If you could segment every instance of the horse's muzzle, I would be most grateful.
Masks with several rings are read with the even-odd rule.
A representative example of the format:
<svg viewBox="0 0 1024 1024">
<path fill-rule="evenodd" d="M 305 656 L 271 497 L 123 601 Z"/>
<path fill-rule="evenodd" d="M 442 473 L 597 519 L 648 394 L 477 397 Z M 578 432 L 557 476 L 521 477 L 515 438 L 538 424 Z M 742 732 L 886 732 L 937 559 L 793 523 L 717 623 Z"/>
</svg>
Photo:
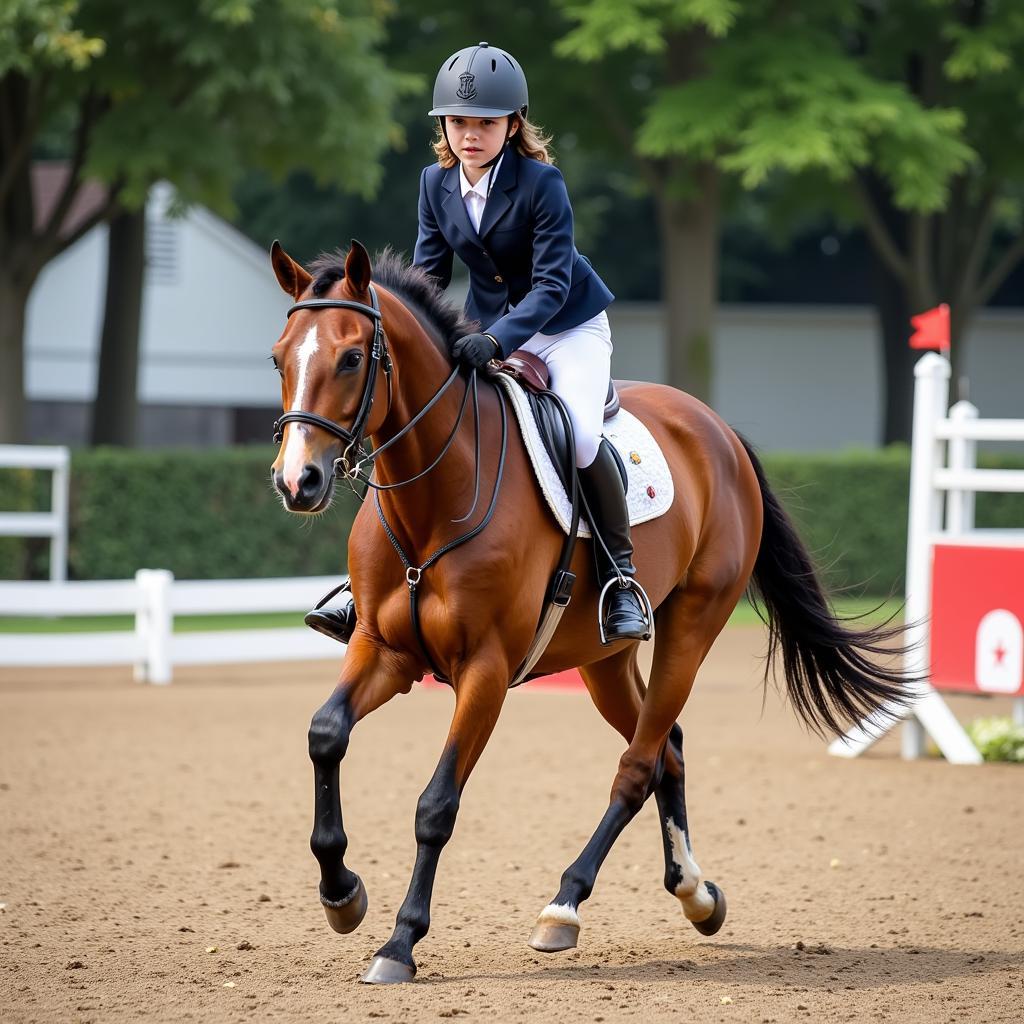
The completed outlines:
<svg viewBox="0 0 1024 1024">
<path fill-rule="evenodd" d="M 285 481 L 283 473 L 276 469 L 272 470 L 272 478 L 275 487 L 282 497 L 288 511 L 299 513 L 312 513 L 320 511 L 329 503 L 332 489 L 333 475 L 324 472 L 323 468 L 316 463 L 307 463 L 302 469 L 294 495 Z"/>
</svg>

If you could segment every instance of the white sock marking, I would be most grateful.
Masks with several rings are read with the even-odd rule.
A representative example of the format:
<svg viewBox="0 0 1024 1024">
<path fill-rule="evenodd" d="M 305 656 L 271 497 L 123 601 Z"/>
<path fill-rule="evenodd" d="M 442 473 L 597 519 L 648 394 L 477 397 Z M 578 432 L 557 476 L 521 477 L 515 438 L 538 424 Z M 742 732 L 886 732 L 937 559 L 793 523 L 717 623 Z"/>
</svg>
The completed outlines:
<svg viewBox="0 0 1024 1024">
<path fill-rule="evenodd" d="M 691 921 L 702 921 L 707 919 L 714 910 L 715 902 L 702 880 L 700 867 L 693 858 L 688 836 L 671 818 L 666 818 L 664 824 L 672 844 L 672 859 L 680 872 L 681 878 L 675 889 L 675 894 L 681 902 L 685 916 Z"/>
<path fill-rule="evenodd" d="M 580 921 L 577 911 L 569 905 L 550 904 L 543 909 L 538 917 L 538 923 L 548 923 L 580 927 Z"/>
<path fill-rule="evenodd" d="M 300 479 L 304 468 L 308 461 L 306 450 L 306 434 L 309 430 L 304 424 L 288 423 L 285 428 L 288 432 L 283 473 L 284 481 L 293 497 L 297 494 Z M 308 379 L 308 370 L 311 359 L 319 349 L 316 323 L 308 331 L 297 351 L 298 367 L 298 379 L 292 404 L 289 411 L 305 411 L 303 405 Z"/>
</svg>

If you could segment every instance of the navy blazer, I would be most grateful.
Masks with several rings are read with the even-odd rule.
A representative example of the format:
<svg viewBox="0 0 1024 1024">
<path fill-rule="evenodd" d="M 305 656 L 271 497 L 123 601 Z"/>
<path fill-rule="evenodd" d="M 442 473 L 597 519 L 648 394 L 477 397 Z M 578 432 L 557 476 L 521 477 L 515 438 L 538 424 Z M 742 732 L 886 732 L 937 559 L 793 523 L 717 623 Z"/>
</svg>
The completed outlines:
<svg viewBox="0 0 1024 1024">
<path fill-rule="evenodd" d="M 524 157 L 509 146 L 504 155 L 482 215 L 479 234 L 472 226 L 460 188 L 458 164 L 447 170 L 435 164 L 424 169 L 420 182 L 418 234 L 413 261 L 446 288 L 451 279 L 454 253 L 470 270 L 470 285 L 465 314 L 498 340 L 506 356 L 537 333 L 555 334 L 580 325 L 605 309 L 615 298 L 587 260 L 574 247 L 572 211 L 562 175 L 555 166 Z"/>
</svg>

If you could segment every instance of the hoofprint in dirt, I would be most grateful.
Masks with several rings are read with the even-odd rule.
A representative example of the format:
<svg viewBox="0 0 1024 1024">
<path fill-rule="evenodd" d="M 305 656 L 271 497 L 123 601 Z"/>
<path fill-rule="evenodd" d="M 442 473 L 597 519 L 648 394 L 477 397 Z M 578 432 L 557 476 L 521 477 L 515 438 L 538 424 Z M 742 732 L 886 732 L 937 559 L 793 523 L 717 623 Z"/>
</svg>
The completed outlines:
<svg viewBox="0 0 1024 1024">
<path fill-rule="evenodd" d="M 423 946 L 416 984 L 373 989 L 355 981 L 392 926 L 414 856 L 413 811 L 450 720 L 451 693 L 417 687 L 358 726 L 342 771 L 350 858 L 366 882 L 371 907 L 360 929 L 347 937 L 330 932 L 316 897 L 317 864 L 309 852 L 307 722 L 334 682 L 327 664 L 192 670 L 168 689 L 137 686 L 122 672 L 0 672 L 0 1004 L 4 1021 L 436 1020 L 439 1016 L 509 1021 L 723 1021 L 786 1022 L 794 1020 L 1019 1021 L 1024 996 L 1024 880 L 1020 870 L 1024 820 L 1024 775 L 1014 765 L 964 768 L 900 761 L 894 738 L 856 762 L 833 759 L 770 694 L 762 715 L 757 628 L 730 628 L 713 649 L 683 716 L 694 857 L 729 892 L 729 919 L 714 939 L 700 938 L 662 885 L 661 839 L 653 800 L 617 844 L 584 911 L 579 949 L 550 957 L 530 950 L 525 942 L 564 865 L 583 844 L 606 795 L 623 742 L 601 721 L 585 693 L 514 691 L 464 798 L 456 832 L 442 859 L 434 905 L 435 928 Z M 953 699 L 959 717 L 1005 711 L 1009 702 Z"/>
</svg>

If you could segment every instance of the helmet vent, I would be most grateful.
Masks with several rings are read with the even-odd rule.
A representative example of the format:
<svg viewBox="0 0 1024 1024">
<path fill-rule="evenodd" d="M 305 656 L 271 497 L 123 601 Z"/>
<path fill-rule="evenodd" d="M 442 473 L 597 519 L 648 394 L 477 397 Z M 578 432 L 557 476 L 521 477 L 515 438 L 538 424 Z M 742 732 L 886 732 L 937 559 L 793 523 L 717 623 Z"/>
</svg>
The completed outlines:
<svg viewBox="0 0 1024 1024">
<path fill-rule="evenodd" d="M 496 60 L 493 59 L 491 60 L 492 72 L 496 72 Z"/>
<path fill-rule="evenodd" d="M 509 66 L 514 68 L 515 66 L 513 62 L 509 57 L 507 54 L 503 54 L 504 58 L 505 58 L 509 65 Z"/>
<path fill-rule="evenodd" d="M 454 67 L 458 60 L 459 55 L 457 54 L 451 62 L 448 67 L 449 72 Z"/>
</svg>

